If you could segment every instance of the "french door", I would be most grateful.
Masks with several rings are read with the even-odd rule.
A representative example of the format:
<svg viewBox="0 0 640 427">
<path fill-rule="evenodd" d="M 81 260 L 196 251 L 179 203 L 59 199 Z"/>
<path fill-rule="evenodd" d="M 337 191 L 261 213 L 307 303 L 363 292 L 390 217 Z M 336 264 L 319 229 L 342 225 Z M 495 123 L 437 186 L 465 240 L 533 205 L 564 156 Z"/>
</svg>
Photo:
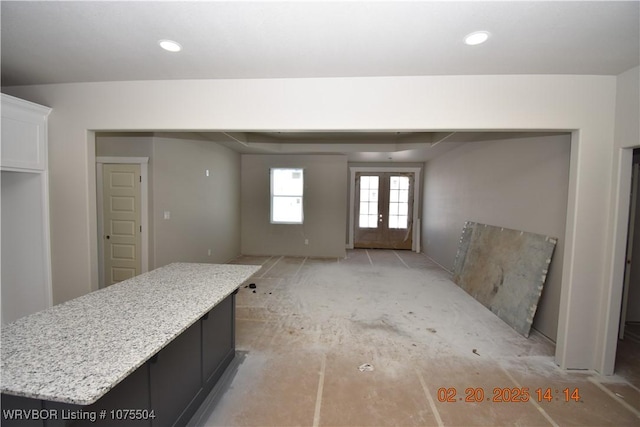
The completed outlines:
<svg viewBox="0 0 640 427">
<path fill-rule="evenodd" d="M 412 249 L 413 221 L 413 193 L 414 177 L 413 173 L 367 173 L 356 173 L 354 248 Z"/>
</svg>

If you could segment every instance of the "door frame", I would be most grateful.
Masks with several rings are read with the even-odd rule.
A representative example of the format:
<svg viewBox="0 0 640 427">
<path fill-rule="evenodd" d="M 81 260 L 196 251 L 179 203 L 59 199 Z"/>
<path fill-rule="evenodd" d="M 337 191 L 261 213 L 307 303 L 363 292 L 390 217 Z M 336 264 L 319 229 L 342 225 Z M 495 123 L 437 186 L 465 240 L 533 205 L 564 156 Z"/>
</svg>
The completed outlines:
<svg viewBox="0 0 640 427">
<path fill-rule="evenodd" d="M 632 167 L 632 178 L 630 204 L 629 224 L 627 231 L 627 245 L 625 269 L 622 300 L 618 339 L 624 339 L 624 334 L 628 304 L 628 298 L 630 283 L 631 267 L 633 256 L 635 227 L 640 225 L 635 222 L 638 193 L 640 182 L 640 164 L 634 163 Z"/>
<path fill-rule="evenodd" d="M 149 243 L 148 206 L 148 157 L 96 157 L 96 190 L 97 200 L 98 252 L 98 270 L 99 288 L 104 288 L 104 254 L 103 241 L 102 237 L 104 233 L 103 196 L 103 164 L 139 164 L 142 182 L 140 187 L 141 197 L 141 207 L 140 224 L 142 228 L 141 237 L 141 273 L 149 272 Z"/>
<path fill-rule="evenodd" d="M 422 169 L 419 167 L 359 167 L 354 166 L 349 167 L 350 173 L 349 211 L 348 228 L 348 236 L 347 249 L 354 249 L 354 243 L 355 207 L 355 201 L 356 173 L 414 173 L 413 218 L 412 252 L 420 252 L 421 221 L 419 216 L 420 194 L 421 182 L 420 178 Z"/>
</svg>

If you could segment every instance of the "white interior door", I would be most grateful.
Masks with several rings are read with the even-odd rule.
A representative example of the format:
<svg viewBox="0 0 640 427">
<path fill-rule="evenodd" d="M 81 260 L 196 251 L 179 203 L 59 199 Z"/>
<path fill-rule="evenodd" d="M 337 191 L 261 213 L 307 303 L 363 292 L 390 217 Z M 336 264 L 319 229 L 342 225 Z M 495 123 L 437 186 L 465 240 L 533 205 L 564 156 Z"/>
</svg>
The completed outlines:
<svg viewBox="0 0 640 427">
<path fill-rule="evenodd" d="M 135 276 L 141 273 L 141 198 L 140 185 L 141 177 L 139 164 L 104 164 L 103 169 L 103 210 L 104 276 L 104 285 L 107 286 Z"/>
</svg>

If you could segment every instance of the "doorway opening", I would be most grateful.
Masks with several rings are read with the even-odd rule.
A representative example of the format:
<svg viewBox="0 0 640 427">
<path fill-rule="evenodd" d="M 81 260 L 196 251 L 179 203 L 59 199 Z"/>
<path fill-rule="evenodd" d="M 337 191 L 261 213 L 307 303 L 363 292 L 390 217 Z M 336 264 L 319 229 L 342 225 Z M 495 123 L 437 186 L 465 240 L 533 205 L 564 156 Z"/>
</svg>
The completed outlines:
<svg viewBox="0 0 640 427">
<path fill-rule="evenodd" d="M 357 219 L 354 225 L 354 248 L 400 249 L 411 250 L 413 241 L 413 207 L 414 199 L 412 190 L 414 185 L 413 173 L 384 173 L 358 172 L 356 176 L 355 206 Z"/>
<path fill-rule="evenodd" d="M 420 182 L 421 168 L 415 167 L 350 167 L 349 228 L 349 240 L 346 248 L 404 249 L 420 252 L 420 221 L 418 208 L 420 204 Z"/>
<path fill-rule="evenodd" d="M 640 388 L 640 367 L 637 362 L 640 355 L 640 148 L 633 149 L 633 160 L 627 241 L 625 261 L 625 268 L 617 349 L 615 367 L 615 372 L 622 375 L 636 386 Z"/>
</svg>

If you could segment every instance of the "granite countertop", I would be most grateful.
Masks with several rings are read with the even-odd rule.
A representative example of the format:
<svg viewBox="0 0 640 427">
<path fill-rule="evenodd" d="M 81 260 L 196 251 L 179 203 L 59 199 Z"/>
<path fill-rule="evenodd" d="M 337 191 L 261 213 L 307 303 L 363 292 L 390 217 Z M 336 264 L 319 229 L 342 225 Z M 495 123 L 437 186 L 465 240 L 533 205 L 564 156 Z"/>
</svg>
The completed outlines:
<svg viewBox="0 0 640 427">
<path fill-rule="evenodd" d="M 261 267 L 257 266 L 175 263 L 93 292 L 20 319 L 3 327 L 1 331 L 1 378 L 0 390 L 4 393 L 38 399 L 84 405 L 92 404 L 229 295 Z"/>
</svg>

